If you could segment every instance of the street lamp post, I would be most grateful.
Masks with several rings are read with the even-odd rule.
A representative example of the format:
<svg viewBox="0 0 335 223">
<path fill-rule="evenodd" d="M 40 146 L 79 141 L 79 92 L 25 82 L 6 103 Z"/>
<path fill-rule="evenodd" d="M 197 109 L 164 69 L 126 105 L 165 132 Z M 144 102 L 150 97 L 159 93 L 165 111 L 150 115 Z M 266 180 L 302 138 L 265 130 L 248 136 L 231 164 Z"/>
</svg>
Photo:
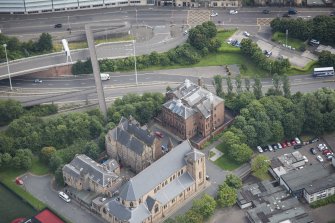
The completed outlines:
<svg viewBox="0 0 335 223">
<path fill-rule="evenodd" d="M 7 46 L 7 44 L 3 44 L 4 50 L 5 48 L 5 53 L 7 65 L 8 74 L 9 78 L 10 88 L 11 92 L 13 89 L 12 88 L 12 84 L 11 80 L 10 71 L 8 57 L 6 48 Z"/>
<path fill-rule="evenodd" d="M 71 27 L 69 21 L 69 16 L 67 16 L 68 30 L 70 33 L 71 35 Z"/>
<path fill-rule="evenodd" d="M 135 9 L 136 15 L 136 25 L 138 29 L 138 19 L 137 12 L 137 8 Z"/>
<path fill-rule="evenodd" d="M 137 68 L 136 53 L 135 44 L 135 40 L 133 40 L 133 49 L 134 59 L 135 73 L 136 85 L 138 85 L 137 72 Z"/>
</svg>

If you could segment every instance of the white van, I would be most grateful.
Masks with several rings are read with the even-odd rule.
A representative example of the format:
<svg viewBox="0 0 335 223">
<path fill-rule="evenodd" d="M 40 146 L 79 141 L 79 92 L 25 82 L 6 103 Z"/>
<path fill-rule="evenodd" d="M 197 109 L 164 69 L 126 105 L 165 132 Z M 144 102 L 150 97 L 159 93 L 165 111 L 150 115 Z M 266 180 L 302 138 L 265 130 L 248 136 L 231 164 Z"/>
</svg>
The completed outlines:
<svg viewBox="0 0 335 223">
<path fill-rule="evenodd" d="M 100 76 L 101 76 L 101 80 L 109 80 L 110 79 L 110 75 L 106 73 L 101 73 Z"/>
<path fill-rule="evenodd" d="M 61 191 L 60 193 L 59 191 L 59 197 L 61 198 L 68 203 L 71 201 L 71 200 L 68 195 Z"/>
</svg>

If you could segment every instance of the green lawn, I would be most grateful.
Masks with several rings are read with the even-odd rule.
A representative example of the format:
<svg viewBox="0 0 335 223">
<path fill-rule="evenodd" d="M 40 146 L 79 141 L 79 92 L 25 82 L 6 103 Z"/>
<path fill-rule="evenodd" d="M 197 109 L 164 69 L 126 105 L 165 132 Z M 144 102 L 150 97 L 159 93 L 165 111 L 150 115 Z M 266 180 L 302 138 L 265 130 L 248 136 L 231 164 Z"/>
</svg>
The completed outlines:
<svg viewBox="0 0 335 223">
<path fill-rule="evenodd" d="M 240 166 L 242 165 L 230 160 L 225 154 L 223 155 L 218 159 L 214 162 L 214 163 L 222 169 L 230 171 L 234 170 Z"/>
<path fill-rule="evenodd" d="M 13 168 L 8 168 L 4 169 L 0 169 L 0 181 L 5 185 L 11 190 L 31 205 L 37 210 L 40 210 L 46 207 L 46 205 L 31 195 L 30 193 L 26 192 L 24 187 L 20 186 L 18 186 L 15 182 L 16 177 L 23 175 L 26 171 L 22 170 L 18 170 Z M 43 175 L 48 173 L 49 171 L 46 165 L 45 165 L 40 162 L 39 161 L 37 157 L 34 157 L 32 167 L 29 171 L 37 175 Z"/>
<path fill-rule="evenodd" d="M 40 162 L 38 157 L 34 157 L 33 160 L 32 166 L 30 170 L 30 172 L 36 175 L 44 175 L 49 173 L 49 169 L 48 169 L 47 165 L 43 164 L 45 163 Z"/>
<path fill-rule="evenodd" d="M 296 49 L 296 50 L 300 50 L 301 48 L 301 47 L 305 46 L 305 45 L 304 41 L 298 40 L 300 39 L 290 38 L 288 34 L 287 42 L 287 46 L 288 45 Z M 284 33 L 279 32 L 275 32 L 272 36 L 272 40 L 280 44 L 286 44 L 286 34 Z"/>
<path fill-rule="evenodd" d="M 27 192 L 26 192 L 24 187 L 16 185 L 15 180 L 16 177 L 22 175 L 26 171 L 20 170 L 16 170 L 12 168 L 7 168 L 9 169 L 1 169 L 0 174 L 0 181 L 16 194 L 26 201 L 37 210 L 41 210 L 46 207 L 46 205 Z"/>
</svg>

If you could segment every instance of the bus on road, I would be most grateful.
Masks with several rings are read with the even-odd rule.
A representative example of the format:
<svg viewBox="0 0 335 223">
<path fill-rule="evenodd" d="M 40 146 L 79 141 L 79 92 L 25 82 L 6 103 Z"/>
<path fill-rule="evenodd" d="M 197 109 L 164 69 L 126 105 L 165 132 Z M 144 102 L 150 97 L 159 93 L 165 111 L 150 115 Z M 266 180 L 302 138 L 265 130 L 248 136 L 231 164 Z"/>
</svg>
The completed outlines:
<svg viewBox="0 0 335 223">
<path fill-rule="evenodd" d="M 316 77 L 321 77 L 334 76 L 334 68 L 332 67 L 325 67 L 321 68 L 314 68 L 313 76 Z"/>
</svg>

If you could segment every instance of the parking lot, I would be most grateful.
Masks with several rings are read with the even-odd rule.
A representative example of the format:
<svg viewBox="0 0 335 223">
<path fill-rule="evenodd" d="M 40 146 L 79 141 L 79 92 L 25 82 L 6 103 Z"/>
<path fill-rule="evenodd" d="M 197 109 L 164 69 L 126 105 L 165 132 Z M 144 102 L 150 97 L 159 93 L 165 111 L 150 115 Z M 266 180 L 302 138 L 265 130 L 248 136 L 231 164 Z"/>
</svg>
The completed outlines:
<svg viewBox="0 0 335 223">
<path fill-rule="evenodd" d="M 280 149 L 274 150 L 273 152 L 267 151 L 263 152 L 262 154 L 266 155 L 270 160 L 275 157 L 282 156 L 280 155 L 291 153 L 295 151 L 299 151 L 303 156 L 306 156 L 307 160 L 306 165 L 312 165 L 319 162 L 316 157 L 319 155 L 324 159 L 323 164 L 326 166 L 332 164 L 330 163 L 332 162 L 327 160 L 325 155 L 323 155 L 321 151 L 317 148 L 319 144 L 326 144 L 328 149 L 333 150 L 321 137 L 320 140 L 316 142 L 305 145 L 302 145 L 302 147 L 298 149 L 294 149 L 294 146 L 292 146 Z M 310 150 L 311 148 L 315 148 L 316 154 L 312 154 Z"/>
</svg>

